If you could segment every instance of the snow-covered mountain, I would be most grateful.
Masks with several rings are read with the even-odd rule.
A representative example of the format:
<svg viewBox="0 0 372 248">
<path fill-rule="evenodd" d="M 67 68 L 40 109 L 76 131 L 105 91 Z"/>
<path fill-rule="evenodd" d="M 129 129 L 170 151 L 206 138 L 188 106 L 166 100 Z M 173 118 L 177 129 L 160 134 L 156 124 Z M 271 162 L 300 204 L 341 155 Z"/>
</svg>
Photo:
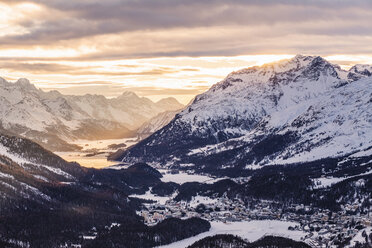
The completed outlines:
<svg viewBox="0 0 372 248">
<path fill-rule="evenodd" d="M 146 138 L 160 129 L 168 124 L 173 120 L 176 115 L 176 114 L 180 112 L 180 110 L 175 110 L 177 111 L 167 111 L 159 114 L 143 124 L 137 131 L 137 134 L 138 138 L 142 140 L 142 139 Z"/>
<path fill-rule="evenodd" d="M 173 119 L 169 124 L 141 142 L 126 151 L 114 154 L 111 158 L 125 162 L 144 161 L 176 166 L 187 165 L 189 169 L 194 164 L 195 168 L 216 169 L 227 168 L 254 169 L 266 165 L 299 163 L 329 157 L 339 157 L 354 153 L 358 156 L 372 154 L 372 72 L 372 66 L 357 65 L 346 71 L 320 57 L 298 55 L 292 59 L 245 69 L 229 74 L 224 80 L 214 85 L 206 92 L 197 96 L 193 102 Z"/>
<path fill-rule="evenodd" d="M 12 83 L 0 78 L 0 122 L 3 129 L 10 131 L 14 133 L 31 139 L 39 143 L 52 150 L 67 150 L 76 148 L 65 141 L 76 139 L 97 139 L 120 138 L 134 135 L 133 131 L 139 127 L 145 122 L 156 115 L 165 111 L 169 111 L 179 109 L 182 105 L 174 99 L 166 99 L 155 103 L 148 99 L 143 97 L 138 97 L 134 92 L 125 92 L 117 98 L 108 99 L 101 95 L 91 95 L 75 96 L 63 95 L 57 91 L 44 92 L 33 85 L 26 79 L 20 79 L 16 82 Z"/>
<path fill-rule="evenodd" d="M 45 189 L 45 183 L 55 184 L 58 183 L 67 183 L 76 182 L 83 173 L 83 171 L 79 165 L 75 163 L 70 163 L 65 161 L 51 152 L 44 149 L 39 145 L 29 140 L 14 136 L 5 135 L 0 133 L 0 205 L 4 203 L 3 208 L 12 207 L 14 203 L 24 200 L 43 202 L 47 202 L 52 201 L 52 198 Z"/>
</svg>

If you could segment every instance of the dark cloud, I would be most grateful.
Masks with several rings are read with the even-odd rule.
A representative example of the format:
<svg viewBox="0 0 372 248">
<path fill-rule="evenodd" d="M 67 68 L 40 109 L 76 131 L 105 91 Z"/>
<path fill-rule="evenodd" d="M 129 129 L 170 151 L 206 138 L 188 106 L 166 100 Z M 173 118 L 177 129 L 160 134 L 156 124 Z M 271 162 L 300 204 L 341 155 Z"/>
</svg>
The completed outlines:
<svg viewBox="0 0 372 248">
<path fill-rule="evenodd" d="M 369 10 L 372 6 L 372 1 L 368 0 L 345 1 L 339 0 L 309 0 L 305 1 L 275 0 L 264 1 L 234 0 L 230 1 L 214 0 L 205 1 L 193 0 L 142 0 L 138 1 L 132 0 L 121 1 L 117 0 L 96 1 L 96 0 L 78 1 L 42 0 L 34 3 L 42 4 L 51 10 L 63 13 L 53 18 L 46 18 L 42 20 L 34 21 L 30 15 L 30 20 L 22 20 L 19 24 L 30 31 L 25 34 L 7 36 L 0 39 L 0 44 L 4 45 L 29 44 L 38 45 L 105 34 L 122 33 L 140 31 L 169 29 L 169 38 L 172 39 L 172 28 L 189 28 L 223 26 L 235 25 L 245 27 L 272 26 L 272 30 L 277 36 L 284 35 L 288 32 L 335 35 L 341 34 L 346 35 L 371 35 L 372 31 L 372 14 Z M 320 21 L 325 21 L 321 25 L 316 24 Z M 239 37 L 230 37 L 231 40 Z"/>
<path fill-rule="evenodd" d="M 30 72 L 34 74 L 55 74 L 78 75 L 90 75 L 123 76 L 156 76 L 168 74 L 178 73 L 184 71 L 199 71 L 199 69 L 189 68 L 183 68 L 177 69 L 161 66 L 157 68 L 135 72 L 121 71 L 102 71 L 102 68 L 98 66 L 83 67 L 66 65 L 55 63 L 34 63 L 12 62 L 7 61 L 0 63 L 0 68 L 5 69 L 9 71 L 15 71 Z M 127 68 L 136 68 L 139 66 L 133 65 L 120 65 L 120 67 Z"/>
<path fill-rule="evenodd" d="M 352 1 L 338 0 L 211 0 L 202 1 L 198 0 L 87 0 L 72 1 L 58 0 L 36 0 L 32 2 L 45 7 L 36 17 L 31 14 L 14 22 L 28 31 L 21 34 L 0 36 L 0 49 L 19 49 L 50 48 L 58 50 L 79 49 L 82 45 L 91 49 L 71 57 L 48 58 L 41 56 L 32 60 L 43 61 L 89 61 L 188 56 L 194 57 L 205 56 L 229 56 L 255 54 L 295 54 L 299 53 L 323 55 L 336 54 L 372 54 L 372 19 L 372 0 L 356 0 Z M 89 69 L 81 68 L 77 69 L 60 67 L 53 70 L 65 70 L 71 75 L 92 73 Z M 124 75 L 161 75 L 174 72 L 159 70 L 135 73 L 123 71 Z M 48 73 L 47 65 L 40 64 L 25 67 L 44 73 Z M 16 6 L 20 1 L 6 0 L 1 2 Z M 30 58 L 18 58 L 22 62 L 27 62 Z M 103 75 L 97 69 L 93 75 Z M 106 75 L 123 75 L 120 73 L 114 72 Z M 0 60 L 6 61 L 13 58 L 0 58 Z"/>
<path fill-rule="evenodd" d="M 61 72 L 66 73 L 74 73 L 82 69 L 82 68 L 64 65 L 53 63 L 30 63 L 16 62 L 12 62 L 6 61 L 8 62 L 4 62 L 0 63 L 0 68 L 9 70 L 10 71 L 16 71 L 31 72 L 36 74 L 40 74 L 59 73 Z"/>
</svg>

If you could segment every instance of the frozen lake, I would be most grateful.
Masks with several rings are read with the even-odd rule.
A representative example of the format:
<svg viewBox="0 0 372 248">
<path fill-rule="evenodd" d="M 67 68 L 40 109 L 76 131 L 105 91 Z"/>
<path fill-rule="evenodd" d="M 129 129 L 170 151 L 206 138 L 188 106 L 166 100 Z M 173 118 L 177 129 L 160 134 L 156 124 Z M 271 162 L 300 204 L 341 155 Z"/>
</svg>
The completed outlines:
<svg viewBox="0 0 372 248">
<path fill-rule="evenodd" d="M 207 232 L 202 233 L 193 237 L 189 238 L 167 245 L 158 247 L 165 248 L 184 248 L 190 245 L 199 240 L 208 236 L 212 236 L 218 234 L 231 234 L 239 236 L 251 242 L 255 241 L 266 235 L 280 236 L 290 238 L 294 240 L 301 241 L 299 240 L 307 234 L 301 231 L 289 231 L 287 227 L 298 225 L 298 223 L 294 222 L 281 221 L 273 220 L 255 220 L 253 221 L 247 221 L 226 223 L 220 222 L 211 222 L 211 229 Z"/>
<path fill-rule="evenodd" d="M 158 196 L 151 193 L 151 188 L 144 194 L 140 195 L 136 194 L 130 195 L 128 196 L 133 197 L 141 199 L 150 200 L 154 201 L 163 205 L 165 205 L 167 201 L 172 199 L 177 195 L 175 194 L 171 196 Z"/>
<path fill-rule="evenodd" d="M 180 171 L 180 172 L 176 174 L 170 174 L 168 170 L 160 169 L 159 169 L 159 173 L 160 171 L 163 175 L 164 176 L 160 179 L 164 182 L 174 182 L 180 184 L 182 184 L 188 182 L 193 182 L 208 183 L 212 183 L 216 181 L 217 180 L 213 178 L 208 176 L 202 175 L 198 175 L 188 174 L 185 172 Z"/>
<path fill-rule="evenodd" d="M 82 166 L 90 168 L 95 168 L 99 169 L 107 167 L 112 165 L 117 164 L 117 162 L 109 161 L 107 161 L 107 153 L 103 154 L 95 155 L 97 156 L 88 157 L 84 156 L 88 153 L 80 152 L 56 152 L 54 153 L 61 157 L 67 161 L 72 162 L 76 162 L 80 164 Z"/>
</svg>

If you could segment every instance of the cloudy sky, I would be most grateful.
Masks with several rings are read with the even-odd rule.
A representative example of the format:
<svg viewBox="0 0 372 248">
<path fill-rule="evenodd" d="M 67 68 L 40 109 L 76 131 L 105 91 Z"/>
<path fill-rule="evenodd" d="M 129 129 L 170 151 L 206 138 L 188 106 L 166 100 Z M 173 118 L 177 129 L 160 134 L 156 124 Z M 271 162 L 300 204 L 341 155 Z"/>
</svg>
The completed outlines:
<svg viewBox="0 0 372 248">
<path fill-rule="evenodd" d="M 287 58 L 297 54 L 321 55 L 336 63 L 342 64 L 345 68 L 356 63 L 372 63 L 372 0 L 292 0 L 161 0 L 45 0 L 33 1 L 11 0 L 0 0 L 0 76 L 12 81 L 22 77 L 28 78 L 39 87 L 47 90 L 57 89 L 64 93 L 73 94 L 95 93 L 113 97 L 128 89 L 142 96 L 148 96 L 154 100 L 173 95 L 185 104 L 195 95 L 204 91 L 231 71 L 250 66 Z"/>
</svg>

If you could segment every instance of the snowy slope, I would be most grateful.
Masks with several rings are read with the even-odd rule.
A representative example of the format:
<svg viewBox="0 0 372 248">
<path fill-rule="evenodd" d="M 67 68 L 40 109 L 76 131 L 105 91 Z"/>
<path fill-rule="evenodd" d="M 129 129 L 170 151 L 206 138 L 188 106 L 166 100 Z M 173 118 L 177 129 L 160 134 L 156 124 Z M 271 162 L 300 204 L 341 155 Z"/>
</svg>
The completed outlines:
<svg viewBox="0 0 372 248">
<path fill-rule="evenodd" d="M 227 223 L 219 222 L 215 221 L 211 222 L 211 229 L 207 232 L 205 232 L 193 237 L 169 244 L 170 245 L 159 246 L 159 248 L 180 248 L 187 247 L 191 245 L 195 242 L 209 236 L 220 234 L 231 234 L 236 235 L 248 240 L 250 242 L 256 241 L 264 236 L 272 235 L 273 236 L 280 236 L 290 238 L 298 241 L 307 234 L 301 231 L 289 231 L 288 227 L 297 225 L 299 224 L 295 222 L 270 220 L 256 220 L 254 221 L 247 221 Z"/>
<path fill-rule="evenodd" d="M 38 145 L 29 140 L 17 137 L 0 134 L 0 203 L 7 202 L 8 207 L 12 201 L 17 201 L 24 199 L 35 201 L 51 201 L 51 198 L 43 187 L 45 183 L 76 182 L 83 172 L 79 165 L 74 163 L 69 163 Z"/>
<path fill-rule="evenodd" d="M 138 161 L 159 162 L 169 165 L 177 165 L 181 163 L 193 163 L 200 167 L 227 168 L 227 167 L 258 168 L 262 165 L 295 163 L 315 160 L 327 157 L 337 157 L 369 149 L 372 145 L 372 87 L 371 66 L 357 65 L 348 71 L 343 70 L 337 65 L 332 64 L 320 57 L 298 55 L 292 59 L 258 67 L 254 67 L 231 73 L 223 81 L 212 86 L 210 90 L 196 97 L 193 103 L 174 118 L 170 124 L 130 149 L 112 158 L 126 162 Z"/>
<path fill-rule="evenodd" d="M 180 112 L 180 110 L 175 110 L 177 111 L 167 111 L 159 114 L 146 122 L 137 130 L 137 134 L 140 139 L 144 139 L 168 124 L 173 120 L 176 115 L 176 114 Z"/>
<path fill-rule="evenodd" d="M 175 101 L 179 104 L 175 99 L 169 99 L 163 104 L 155 103 L 148 99 L 139 97 L 132 92 L 124 92 L 121 96 L 112 99 L 108 99 L 101 95 L 94 95 L 72 96 L 63 95 L 56 91 L 46 92 L 36 88 L 26 79 L 20 79 L 16 82 L 12 83 L 0 78 L 0 122 L 2 127 L 15 133 L 29 138 L 53 150 L 64 150 L 74 148 L 73 146 L 69 146 L 65 141 L 76 139 L 93 139 L 120 138 L 133 135 L 132 130 L 136 129 L 146 121 L 160 113 L 172 110 L 179 109 L 179 105 L 165 104 L 170 102 Z"/>
<path fill-rule="evenodd" d="M 183 108 L 185 106 L 180 103 L 174 98 L 172 97 L 167 97 L 169 98 L 164 98 L 156 102 L 156 106 L 163 109 L 168 109 L 179 110 Z"/>
</svg>

